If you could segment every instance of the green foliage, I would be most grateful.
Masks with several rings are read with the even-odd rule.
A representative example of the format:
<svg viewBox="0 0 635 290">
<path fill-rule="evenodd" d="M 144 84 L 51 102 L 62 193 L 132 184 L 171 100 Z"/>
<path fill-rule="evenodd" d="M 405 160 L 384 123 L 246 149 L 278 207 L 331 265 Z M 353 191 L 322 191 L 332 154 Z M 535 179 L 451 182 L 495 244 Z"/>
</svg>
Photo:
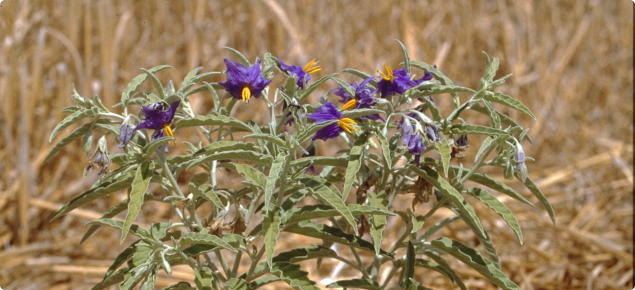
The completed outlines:
<svg viewBox="0 0 635 290">
<path fill-rule="evenodd" d="M 518 110 L 535 120 L 536 116 L 520 101 L 492 89 L 501 85 L 510 75 L 495 79 L 501 61 L 486 55 L 486 66 L 477 90 L 456 85 L 435 66 L 411 59 L 404 45 L 399 42 L 404 58 L 404 71 L 413 83 L 418 75 L 429 75 L 433 77 L 412 84 L 401 94 L 379 98 L 378 86 L 392 85 L 400 76 L 387 69 L 390 80 L 374 78 L 367 82 L 368 96 L 354 83 L 349 83 L 332 73 L 299 87 L 298 81 L 306 71 L 282 70 L 280 61 L 267 52 L 260 63 L 263 80 L 274 78 L 274 66 L 286 79 L 272 97 L 268 86 L 261 91 L 262 97 L 250 102 L 265 102 L 271 123 L 263 124 L 231 117 L 233 108 L 250 106 L 234 96 L 220 83 L 203 81 L 222 72 L 203 72 L 197 67 L 186 74 L 178 90 L 170 80 L 164 85 L 156 74 L 170 66 L 159 66 L 143 71 L 122 91 L 121 102 L 114 106 L 123 108 L 123 114 L 110 112 L 97 96 L 91 99 L 80 96 L 74 89 L 71 98 L 77 105 L 63 109 L 68 115 L 50 132 L 50 141 L 67 128 L 76 125 L 74 130 L 55 144 L 42 162 L 46 162 L 75 140 L 82 139 L 81 147 L 87 155 L 93 146 L 93 135 L 100 138 L 86 170 L 98 167 L 100 177 L 91 188 L 72 199 L 50 218 L 54 220 L 83 205 L 121 190 L 127 190 L 128 197 L 91 222 L 82 242 L 103 226 L 121 231 L 121 243 L 130 233 L 137 239 L 117 256 L 95 289 L 103 289 L 118 283 L 121 289 L 153 289 L 158 271 L 170 274 L 175 265 L 191 266 L 195 278 L 163 289 L 215 289 L 250 290 L 277 281 L 296 289 L 342 288 L 373 289 L 428 289 L 417 274 L 418 270 L 438 272 L 463 290 L 467 287 L 445 258 L 451 257 L 474 269 L 501 289 L 519 289 L 504 273 L 494 244 L 471 202 L 483 203 L 501 217 L 523 243 L 519 221 L 497 195 L 504 194 L 529 205 L 534 205 L 511 186 L 492 176 L 478 172 L 484 166 L 500 167 L 506 179 L 517 178 L 545 208 L 555 225 L 555 215 L 549 201 L 527 174 L 526 155 L 520 143 L 529 138 L 527 130 L 496 106 Z M 308 273 L 300 269 L 299 262 L 315 260 L 318 266 L 323 259 L 334 259 L 359 272 L 359 276 L 322 285 L 310 280 Z M 305 104 L 315 91 L 338 87 L 356 101 L 355 106 L 324 119 L 323 103 Z M 152 223 L 148 229 L 134 223 L 150 202 L 161 203 L 172 208 L 174 215 L 167 221 Z M 443 236 L 443 227 L 462 219 L 480 242 L 478 250 Z M 159 115 L 175 102 L 179 102 L 174 120 L 167 124 L 153 124 L 151 129 L 132 131 L 142 121 L 152 117 L 139 110 L 139 104 Z M 459 143 L 461 135 L 484 136 L 473 163 L 463 163 L 459 156 L 469 147 Z M 188 96 L 208 92 L 215 107 L 207 114 L 195 115 Z M 309 237 L 321 241 L 312 245 L 281 250 L 277 246 L 280 240 L 300 236 Z M 317 156 L 315 147 L 335 146 L 335 141 L 316 141 L 340 137 L 346 146 L 330 156 Z M 472 110 L 491 118 L 489 125 L 467 123 L 463 112 Z M 199 130 L 204 139 L 196 144 L 181 139 L 178 131 L 185 128 Z M 434 224 L 427 222 L 441 206 L 456 214 Z M 413 192 L 412 209 L 395 202 L 396 195 Z M 249 70 L 252 62 L 235 49 L 226 49 Z M 345 69 L 342 73 L 366 80 L 374 75 L 354 69 Z M 416 205 L 430 201 L 434 203 L 425 215 L 414 214 Z M 454 110 L 445 117 L 436 104 L 452 101 Z M 108 141 L 122 143 L 119 152 L 110 155 Z M 364 251 L 374 256 L 372 263 L 364 263 L 357 251 Z M 241 182 L 225 182 L 229 171 L 237 173 Z M 390 267 L 388 278 L 378 281 L 381 267 Z M 387 227 L 393 219 L 401 219 L 406 226 Z M 153 85 L 151 91 L 138 91 L 147 80 Z M 296 127 L 289 131 L 284 123 L 292 118 Z M 462 104 L 458 94 L 472 95 Z M 127 214 L 123 221 L 114 218 L 125 210 Z M 185 172 L 189 172 L 190 179 L 180 184 Z M 250 95 L 258 88 L 249 83 Z M 480 187 L 466 188 L 467 181 Z M 396 240 L 385 241 L 395 235 L 402 235 Z M 321 97 L 328 103 L 328 93 Z M 347 247 L 343 254 L 339 246 Z"/>
</svg>

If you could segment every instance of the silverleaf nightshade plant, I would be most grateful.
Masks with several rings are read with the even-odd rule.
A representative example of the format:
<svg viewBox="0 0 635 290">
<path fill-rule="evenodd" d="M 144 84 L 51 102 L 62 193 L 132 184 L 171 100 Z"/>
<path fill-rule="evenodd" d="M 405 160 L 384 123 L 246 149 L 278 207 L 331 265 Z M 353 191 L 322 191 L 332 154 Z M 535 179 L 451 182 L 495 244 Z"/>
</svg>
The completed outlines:
<svg viewBox="0 0 635 290">
<path fill-rule="evenodd" d="M 73 89 L 72 99 L 77 105 L 63 109 L 70 114 L 54 128 L 49 140 L 74 123 L 83 123 L 57 143 L 44 159 L 45 163 L 66 146 L 81 137 L 84 153 L 91 151 L 93 136 L 101 136 L 86 171 L 98 166 L 99 178 L 91 188 L 71 200 L 51 217 L 51 221 L 90 202 L 125 189 L 128 195 L 99 219 L 91 221 L 81 243 L 103 226 L 120 231 L 122 244 L 130 233 L 136 240 L 118 255 L 95 290 L 119 284 L 120 289 L 154 289 L 158 271 L 171 274 L 174 266 L 187 265 L 195 278 L 162 289 L 255 289 L 278 280 L 296 289 L 318 289 L 317 282 L 309 279 L 308 273 L 300 269 L 298 262 L 332 260 L 358 272 L 356 279 L 330 278 L 329 288 L 400 289 L 426 289 L 427 276 L 415 274 L 417 268 L 438 272 L 461 289 L 467 288 L 446 259 L 457 259 L 502 289 L 520 288 L 505 275 L 494 244 L 471 204 L 481 202 L 497 212 L 523 244 L 519 223 L 507 206 L 496 197 L 502 194 L 529 205 L 534 205 L 511 187 L 479 171 L 483 167 L 499 167 L 507 180 L 517 178 L 545 207 L 555 226 L 555 216 L 551 205 L 528 175 L 527 162 L 534 160 L 526 155 L 520 143 L 531 140 L 527 130 L 494 106 L 510 107 L 536 119 L 529 109 L 518 100 L 494 90 L 510 75 L 494 80 L 500 60 L 486 56 L 486 68 L 477 90 L 456 85 L 435 66 L 411 59 L 399 41 L 404 57 L 403 68 L 374 75 L 351 69 L 345 70 L 349 83 L 330 73 L 315 81 L 308 75 L 320 71 L 314 60 L 304 67 L 288 65 L 268 53 L 253 64 L 235 49 L 227 48 L 239 61 L 226 60 L 225 82 L 204 82 L 220 72 L 200 73 L 201 67 L 189 72 L 177 90 L 171 80 L 164 86 L 156 75 L 168 65 L 145 70 L 123 89 L 121 102 L 115 105 L 122 114 L 108 110 L 98 97 L 85 99 Z M 271 121 L 268 125 L 230 117 L 235 105 L 248 109 L 251 96 L 265 103 Z M 172 219 L 154 222 L 145 229 L 134 222 L 148 203 L 160 203 L 172 209 Z M 440 229 L 461 218 L 480 242 L 474 249 L 472 239 L 463 242 L 444 237 Z M 212 101 L 214 108 L 202 115 L 195 115 L 188 97 L 202 93 Z M 188 142 L 174 136 L 185 128 L 202 132 L 203 142 Z M 463 117 L 467 110 L 490 117 L 489 125 L 470 124 Z M 276 248 L 278 239 L 298 239 L 296 248 Z M 431 222 L 440 207 L 453 212 L 453 216 Z M 445 102 L 454 108 L 450 114 L 443 116 L 436 104 Z M 412 196 L 412 207 L 394 201 L 397 195 Z M 308 102 L 319 87 L 326 92 L 317 104 Z M 230 172 L 244 177 L 243 183 L 225 182 Z M 139 91 L 140 85 L 149 79 L 154 85 L 153 91 Z M 329 98 L 329 91 L 339 97 L 343 107 L 337 107 Z M 319 239 L 324 242 L 309 245 L 301 236 Z M 338 151 L 327 149 L 337 144 L 339 138 L 346 147 Z M 384 240 L 384 232 L 396 232 L 397 239 Z M 478 150 L 468 151 L 470 144 L 482 139 Z M 284 84 L 272 89 L 271 82 L 276 76 Z M 120 143 L 110 154 L 107 140 Z M 473 163 L 464 161 L 466 151 L 475 157 Z M 388 220 L 396 219 L 399 226 L 387 228 Z M 320 151 L 334 152 L 332 156 L 315 155 Z M 171 140 L 176 150 L 163 150 Z M 459 93 L 470 98 L 462 102 Z M 123 221 L 113 218 L 125 214 Z"/>
</svg>

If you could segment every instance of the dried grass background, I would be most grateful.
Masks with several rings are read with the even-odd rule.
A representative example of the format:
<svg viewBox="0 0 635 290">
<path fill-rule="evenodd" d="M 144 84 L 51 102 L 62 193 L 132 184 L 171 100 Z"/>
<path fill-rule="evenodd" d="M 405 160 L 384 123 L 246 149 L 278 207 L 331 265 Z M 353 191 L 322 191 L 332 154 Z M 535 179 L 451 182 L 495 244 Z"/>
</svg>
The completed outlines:
<svg viewBox="0 0 635 290">
<path fill-rule="evenodd" d="M 515 96 L 532 109 L 539 120 L 534 121 L 516 112 L 508 112 L 530 130 L 535 144 L 524 144 L 525 152 L 538 160 L 527 165 L 533 178 L 553 204 L 559 223 L 554 229 L 545 211 L 526 189 L 517 188 L 536 205 L 535 209 L 511 200 L 507 203 L 518 218 L 526 241 L 522 247 L 496 213 L 470 199 L 499 251 L 505 272 L 523 289 L 632 289 L 633 283 L 633 5 L 631 1 L 475 1 L 319 1 L 265 0 L 243 1 L 132 1 L 92 0 L 78 1 L 6 0 L 0 3 L 0 268 L 0 286 L 4 289 L 87 289 L 99 280 L 114 257 L 132 240 L 119 246 L 119 232 L 105 228 L 79 248 L 76 244 L 86 228 L 83 223 L 100 216 L 110 203 L 125 198 L 125 192 L 90 204 L 54 222 L 47 222 L 53 211 L 90 186 L 95 178 L 81 179 L 87 157 L 81 152 L 79 140 L 65 148 L 49 164 L 39 165 L 52 146 L 47 139 L 53 127 L 65 116 L 59 111 L 70 104 L 72 82 L 83 96 L 100 95 L 108 107 L 115 104 L 129 81 L 143 69 L 166 63 L 174 67 L 157 75 L 165 82 L 172 78 L 178 88 L 187 71 L 202 65 L 205 71 L 223 71 L 222 57 L 232 57 L 222 46 L 237 48 L 252 60 L 268 51 L 289 63 L 303 64 L 316 57 L 323 68 L 318 77 L 350 67 L 372 73 L 386 63 L 396 68 L 402 57 L 395 39 L 400 39 L 409 50 L 412 58 L 436 65 L 457 84 L 476 88 L 484 67 L 483 51 L 502 59 L 498 75 L 515 74 L 499 91 Z M 449 257 L 471 289 L 496 289 L 478 274 Z M 417 270 L 417 280 L 434 289 L 451 289 L 450 281 L 430 271 Z M 466 225 L 458 221 L 441 233 L 479 248 Z M 332 276 L 337 263 L 325 263 L 317 270 L 304 265 L 316 282 Z M 167 209 L 158 208 L 137 217 L 141 224 L 169 217 Z M 241 118 L 252 117 L 260 121 L 261 112 L 250 104 L 234 112 Z M 191 279 L 189 272 L 178 270 L 171 278 L 163 274 L 158 284 L 164 286 L 180 279 Z M 278 246 L 278 251 L 307 240 L 288 235 Z M 206 94 L 192 98 L 203 112 L 212 105 Z M 471 140 L 466 163 L 472 160 L 481 140 Z M 400 233 L 401 223 L 397 221 L 385 244 Z M 412 196 L 403 196 L 399 202 L 407 207 Z M 187 140 L 189 131 L 176 133 L 179 139 Z M 450 102 L 443 95 L 436 102 Z M 472 114 L 476 121 L 488 121 Z"/>
</svg>

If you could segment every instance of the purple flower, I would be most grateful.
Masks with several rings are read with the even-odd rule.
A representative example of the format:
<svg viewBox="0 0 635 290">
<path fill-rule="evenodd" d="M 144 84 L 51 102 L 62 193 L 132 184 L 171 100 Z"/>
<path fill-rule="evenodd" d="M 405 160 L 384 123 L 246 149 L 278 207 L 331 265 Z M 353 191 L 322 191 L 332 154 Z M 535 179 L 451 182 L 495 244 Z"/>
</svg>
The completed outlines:
<svg viewBox="0 0 635 290">
<path fill-rule="evenodd" d="M 176 111 L 181 101 L 180 100 L 172 103 L 168 109 L 164 111 L 164 105 L 161 101 L 154 103 L 149 106 L 142 105 L 142 110 L 145 117 L 145 120 L 135 127 L 132 132 L 143 129 L 152 129 L 157 131 L 152 136 L 152 140 L 155 140 L 165 136 L 174 137 L 174 135 L 170 127 L 170 125 L 174 117 Z M 167 151 L 167 144 L 166 149 Z"/>
<path fill-rule="evenodd" d="M 119 148 L 122 148 L 129 143 L 133 135 L 133 131 L 134 127 L 132 125 L 131 119 L 131 115 L 128 115 L 124 120 L 120 128 L 120 134 L 119 139 L 120 141 Z"/>
<path fill-rule="evenodd" d="M 374 96 L 378 90 L 366 85 L 373 79 L 373 77 L 369 77 L 360 84 L 355 83 L 350 85 L 355 89 L 355 95 L 353 99 L 342 87 L 338 87 L 332 92 L 341 98 L 339 101 L 344 104 L 342 107 L 342 111 L 352 109 L 359 109 L 370 108 L 377 104 L 378 100 Z M 359 117 L 363 120 L 364 118 L 375 120 L 385 120 L 378 114 L 372 114 Z"/>
<path fill-rule="evenodd" d="M 311 114 L 307 114 L 307 116 L 315 121 L 315 123 L 322 123 L 337 119 L 339 121 L 318 130 L 312 140 L 320 139 L 325 141 L 331 138 L 337 138 L 342 131 L 350 133 L 353 131 L 358 131 L 352 125 L 358 124 L 353 120 L 349 118 L 344 118 L 342 113 L 338 111 L 332 102 L 327 102 L 318 108 Z"/>
<path fill-rule="evenodd" d="M 248 102 L 252 96 L 256 98 L 260 97 L 263 89 L 272 81 L 270 80 L 266 80 L 262 74 L 260 68 L 260 61 L 249 67 L 247 67 L 240 63 L 230 61 L 225 58 L 224 59 L 227 69 L 226 74 L 227 78 L 227 82 L 219 82 L 218 84 L 222 86 L 235 98 L 240 99 L 244 102 Z"/>
<path fill-rule="evenodd" d="M 378 82 L 378 89 L 380 90 L 382 98 L 396 94 L 403 94 L 409 89 L 423 82 L 432 78 L 432 74 L 426 71 L 424 75 L 421 79 L 416 80 L 412 80 L 408 74 L 406 68 L 394 71 L 386 65 L 384 65 L 385 71 L 386 69 L 386 74 L 380 71 L 378 71 L 383 79 Z"/>
<path fill-rule="evenodd" d="M 309 74 L 317 72 L 321 70 L 321 66 L 314 66 L 315 62 L 315 58 L 311 61 L 303 68 L 299 66 L 289 65 L 284 64 L 280 58 L 278 58 L 280 65 L 281 69 L 289 73 L 293 76 L 294 74 L 298 78 L 297 83 L 298 87 L 302 89 L 304 88 L 304 84 L 308 83 L 311 78 Z"/>
<path fill-rule="evenodd" d="M 286 101 L 283 101 L 283 112 L 286 111 L 287 108 L 290 107 L 296 108 L 298 113 L 299 117 L 302 118 L 302 111 L 300 106 L 298 105 L 288 105 Z M 285 125 L 290 125 L 296 122 L 291 111 L 289 111 L 285 116 L 285 118 L 288 118 L 286 122 L 285 121 Z"/>
<path fill-rule="evenodd" d="M 416 127 L 414 124 L 410 124 L 406 122 L 404 117 L 399 124 L 397 128 L 402 128 L 402 144 L 408 147 L 409 153 L 415 157 L 415 162 L 418 168 L 419 167 L 420 161 L 420 156 L 422 152 L 426 150 L 426 148 L 423 143 L 423 139 L 422 135 L 418 132 L 416 132 Z M 412 117 L 418 119 L 417 115 L 413 113 L 408 113 L 407 116 Z"/>
<path fill-rule="evenodd" d="M 433 125 L 427 124 L 426 124 L 424 129 L 426 133 L 426 137 L 433 143 L 438 141 L 440 144 L 442 141 L 442 139 L 440 135 L 437 127 Z"/>
</svg>

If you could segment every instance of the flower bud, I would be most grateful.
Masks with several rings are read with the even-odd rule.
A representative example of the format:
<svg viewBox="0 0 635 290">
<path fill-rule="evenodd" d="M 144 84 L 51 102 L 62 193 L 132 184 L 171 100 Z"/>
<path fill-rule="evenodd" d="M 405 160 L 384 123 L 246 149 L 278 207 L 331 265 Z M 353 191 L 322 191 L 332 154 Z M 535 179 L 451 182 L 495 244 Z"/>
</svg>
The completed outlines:
<svg viewBox="0 0 635 290">
<path fill-rule="evenodd" d="M 120 140 L 119 148 L 122 148 L 126 146 L 130 141 L 133 135 L 134 126 L 132 124 L 131 119 L 131 115 L 128 115 L 124 120 L 120 128 L 119 142 Z"/>
</svg>

